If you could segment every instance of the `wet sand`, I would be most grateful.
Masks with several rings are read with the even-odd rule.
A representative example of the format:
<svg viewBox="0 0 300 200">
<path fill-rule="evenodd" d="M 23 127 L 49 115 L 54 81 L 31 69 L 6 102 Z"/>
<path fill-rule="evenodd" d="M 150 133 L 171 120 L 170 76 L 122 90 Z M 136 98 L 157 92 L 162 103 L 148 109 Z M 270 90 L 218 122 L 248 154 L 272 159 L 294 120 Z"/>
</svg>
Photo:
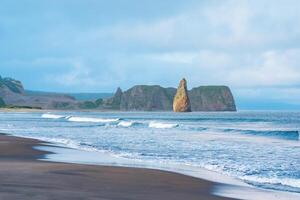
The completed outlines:
<svg viewBox="0 0 300 200">
<path fill-rule="evenodd" d="M 4 135 L 0 134 L 0 199 L 10 200 L 14 200 L 18 199 L 27 200 L 37 199 L 41 200 L 48 199 L 68 199 L 72 200 L 83 199 L 112 200 L 213 200 L 228 200 L 228 198 L 219 197 L 211 195 L 211 192 L 215 183 L 175 173 L 149 169 L 118 167 L 76 164 L 60 163 L 36 160 L 42 158 L 47 152 L 33 149 L 33 146 L 44 145 L 41 141 Z"/>
</svg>

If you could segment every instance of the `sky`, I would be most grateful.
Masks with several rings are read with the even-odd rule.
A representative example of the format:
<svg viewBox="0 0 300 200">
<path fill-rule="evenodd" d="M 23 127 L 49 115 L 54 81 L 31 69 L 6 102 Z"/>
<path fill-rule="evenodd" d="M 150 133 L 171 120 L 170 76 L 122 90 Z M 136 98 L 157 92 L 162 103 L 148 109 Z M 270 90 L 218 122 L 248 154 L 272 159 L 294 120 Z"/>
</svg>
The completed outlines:
<svg viewBox="0 0 300 200">
<path fill-rule="evenodd" d="M 177 87 L 179 80 L 184 77 L 187 79 L 189 89 L 202 85 L 226 85 L 231 88 L 239 109 L 300 109 L 300 0 L 294 0 L 169 0 L 58 0 L 0 0 L 0 75 L 21 80 L 27 89 L 34 90 L 65 92 L 114 92 L 118 86 L 125 90 L 136 84 L 161 85 L 165 87 Z"/>
</svg>

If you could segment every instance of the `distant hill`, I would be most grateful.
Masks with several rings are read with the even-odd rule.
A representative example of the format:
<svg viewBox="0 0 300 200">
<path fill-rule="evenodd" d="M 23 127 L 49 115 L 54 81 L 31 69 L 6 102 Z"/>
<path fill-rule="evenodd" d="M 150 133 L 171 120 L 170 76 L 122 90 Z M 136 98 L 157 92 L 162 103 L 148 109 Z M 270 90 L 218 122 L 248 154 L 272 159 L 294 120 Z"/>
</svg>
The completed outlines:
<svg viewBox="0 0 300 200">
<path fill-rule="evenodd" d="M 79 101 L 94 101 L 101 98 L 102 99 L 106 99 L 110 98 L 115 94 L 111 93 L 61 93 L 51 92 L 39 91 L 25 90 L 25 94 L 31 95 L 42 96 L 49 96 L 62 95 L 66 95 L 70 96 Z"/>
<path fill-rule="evenodd" d="M 76 100 L 81 101 L 87 101 L 92 100 L 90 101 L 96 100 L 101 98 L 102 99 L 106 99 L 110 98 L 115 94 L 111 93 L 69 93 L 67 94 L 75 98 Z"/>
<path fill-rule="evenodd" d="M 0 97 L 4 102 L 6 107 L 14 108 L 23 107 L 29 108 L 52 109 L 76 109 L 78 106 L 75 98 L 64 94 L 46 94 L 42 95 L 28 94 L 26 93 L 22 84 L 20 81 L 10 78 L 2 78 L 0 75 Z"/>
</svg>

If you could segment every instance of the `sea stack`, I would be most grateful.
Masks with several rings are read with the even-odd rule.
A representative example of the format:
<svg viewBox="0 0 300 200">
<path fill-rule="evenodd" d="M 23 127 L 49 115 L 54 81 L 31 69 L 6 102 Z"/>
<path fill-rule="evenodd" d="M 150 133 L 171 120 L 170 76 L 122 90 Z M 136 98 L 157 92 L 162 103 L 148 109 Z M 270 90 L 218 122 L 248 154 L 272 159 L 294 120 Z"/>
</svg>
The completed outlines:
<svg viewBox="0 0 300 200">
<path fill-rule="evenodd" d="M 191 106 L 190 101 L 188 95 L 187 84 L 185 79 L 183 78 L 180 82 L 178 87 L 177 90 L 176 94 L 173 101 L 173 111 L 176 112 L 191 112 Z"/>
</svg>

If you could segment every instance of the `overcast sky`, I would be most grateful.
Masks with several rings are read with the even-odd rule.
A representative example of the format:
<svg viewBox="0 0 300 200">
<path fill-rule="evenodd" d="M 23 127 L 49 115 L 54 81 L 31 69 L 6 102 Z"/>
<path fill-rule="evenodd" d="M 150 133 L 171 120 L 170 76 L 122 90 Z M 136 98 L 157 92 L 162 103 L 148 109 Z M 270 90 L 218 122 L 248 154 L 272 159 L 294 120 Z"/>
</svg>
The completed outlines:
<svg viewBox="0 0 300 200">
<path fill-rule="evenodd" d="M 123 90 L 137 84 L 157 84 L 175 87 L 183 76 L 187 79 L 189 88 L 201 85 L 227 85 L 231 87 L 239 105 L 243 108 L 259 107 L 263 109 L 272 106 L 276 108 L 300 108 L 300 0 L 294 0 L 227 0 L 190 0 L 92 0 L 1 0 L 0 11 L 0 74 L 21 80 L 27 89 L 66 92 L 113 92 L 119 85 Z"/>
</svg>

